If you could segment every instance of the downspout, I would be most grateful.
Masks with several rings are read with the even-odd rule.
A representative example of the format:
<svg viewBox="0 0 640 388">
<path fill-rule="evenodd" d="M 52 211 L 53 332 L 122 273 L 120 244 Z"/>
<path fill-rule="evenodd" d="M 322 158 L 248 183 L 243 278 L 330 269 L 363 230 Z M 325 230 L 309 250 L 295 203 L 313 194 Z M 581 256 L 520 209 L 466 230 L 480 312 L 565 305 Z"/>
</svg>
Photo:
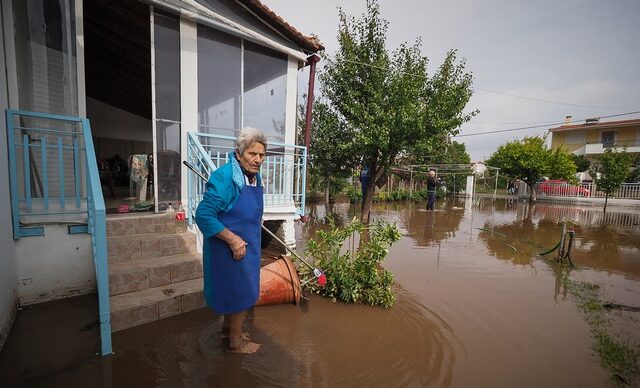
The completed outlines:
<svg viewBox="0 0 640 388">
<path fill-rule="evenodd" d="M 314 54 L 313 54 L 307 58 L 307 64 L 310 65 L 309 84 L 307 100 L 306 114 L 305 131 L 305 146 L 307 151 L 306 154 L 305 168 L 309 169 L 308 168 L 308 164 L 310 140 L 311 132 L 312 112 L 314 97 L 314 92 L 315 74 L 316 64 L 320 59 L 320 57 Z M 301 217 L 300 219 L 303 223 L 307 222 L 309 217 L 304 213 L 304 204 L 303 204 Z"/>
<path fill-rule="evenodd" d="M 312 112 L 314 97 L 314 91 L 315 75 L 316 63 L 320 61 L 320 57 L 314 54 L 307 58 L 307 64 L 310 65 L 309 83 L 307 99 L 306 115 L 305 132 L 305 146 L 307 149 L 307 159 L 308 157 L 308 151 L 310 144 L 311 128 L 312 116 Z"/>
</svg>

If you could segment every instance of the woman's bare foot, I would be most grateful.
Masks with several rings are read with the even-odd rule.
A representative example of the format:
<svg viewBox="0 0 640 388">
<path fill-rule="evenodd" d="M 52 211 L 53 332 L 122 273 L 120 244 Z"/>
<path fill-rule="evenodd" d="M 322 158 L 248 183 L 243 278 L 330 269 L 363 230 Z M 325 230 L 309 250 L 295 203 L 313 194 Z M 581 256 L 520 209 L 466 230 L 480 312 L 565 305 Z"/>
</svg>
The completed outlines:
<svg viewBox="0 0 640 388">
<path fill-rule="evenodd" d="M 250 354 L 258 351 L 261 346 L 261 344 L 256 343 L 246 340 L 243 335 L 239 340 L 235 341 L 231 341 L 229 346 L 228 351 L 234 353 Z"/>
<path fill-rule="evenodd" d="M 229 328 L 223 328 L 220 333 L 219 336 L 220 339 L 229 339 L 230 333 Z M 242 334 L 242 338 L 247 341 L 250 341 L 250 337 L 248 332 L 243 332 Z"/>
</svg>

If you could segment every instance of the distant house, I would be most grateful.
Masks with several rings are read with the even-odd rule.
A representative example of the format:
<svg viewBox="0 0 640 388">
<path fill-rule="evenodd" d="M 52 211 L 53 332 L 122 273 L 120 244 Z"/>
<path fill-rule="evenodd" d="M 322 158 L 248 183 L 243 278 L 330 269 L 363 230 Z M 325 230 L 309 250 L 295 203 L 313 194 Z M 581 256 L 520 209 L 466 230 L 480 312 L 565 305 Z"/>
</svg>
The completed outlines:
<svg viewBox="0 0 640 388">
<path fill-rule="evenodd" d="M 187 160 L 205 175 L 226 162 L 234 150 L 234 138 L 242 127 L 258 127 L 267 134 L 269 145 L 263 171 L 265 219 L 287 244 L 295 244 L 294 222 L 304 211 L 306 148 L 296 143 L 298 71 L 309 64 L 313 70 L 323 48 L 316 37 L 302 34 L 257 0 L 1 0 L 0 79 L 0 106 L 6 118 L 0 132 L 0 202 L 6 213 L 0 229 L 0 349 L 19 306 L 98 291 L 103 355 L 111 352 L 110 333 L 202 306 L 201 283 L 202 265 L 196 248 L 202 244 L 192 217 L 203 192 L 203 181 L 181 163 Z M 177 230 L 172 208 L 181 202 L 190 225 L 187 232 Z M 150 206 L 150 211 L 123 215 L 111 214 L 134 205 L 135 210 Z M 163 296 L 161 288 L 171 283 L 171 300 Z M 146 297 L 132 296 L 137 304 L 125 300 L 128 294 L 146 292 Z M 164 257 L 136 266 L 134 261 Z"/>
<path fill-rule="evenodd" d="M 480 177 L 483 177 L 485 172 L 487 171 L 487 167 L 484 162 L 480 161 L 472 164 L 471 169 L 473 173 Z"/>
<path fill-rule="evenodd" d="M 563 148 L 572 153 L 578 155 L 582 155 L 591 160 L 594 156 L 604 153 L 607 148 L 619 147 L 618 148 L 626 147 L 627 152 L 640 154 L 640 119 L 612 121 L 601 121 L 597 118 L 587 119 L 585 124 L 573 124 L 571 120 L 571 116 L 567 116 L 565 123 L 561 126 L 549 129 L 551 136 L 551 144 L 552 148 Z"/>
</svg>

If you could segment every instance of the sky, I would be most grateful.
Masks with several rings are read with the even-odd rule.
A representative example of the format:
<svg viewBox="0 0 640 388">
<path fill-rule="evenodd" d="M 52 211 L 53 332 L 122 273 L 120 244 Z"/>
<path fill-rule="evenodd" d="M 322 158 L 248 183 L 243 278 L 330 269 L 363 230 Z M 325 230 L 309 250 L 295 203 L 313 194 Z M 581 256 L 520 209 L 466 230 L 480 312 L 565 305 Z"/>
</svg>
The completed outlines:
<svg viewBox="0 0 640 388">
<path fill-rule="evenodd" d="M 387 47 L 390 52 L 404 42 L 413 42 L 420 36 L 423 43 L 423 55 L 429 58 L 429 73 L 434 74 L 449 49 L 458 49 L 458 58 L 465 58 L 467 68 L 474 76 L 474 93 L 465 111 L 480 110 L 480 114 L 461 127 L 460 135 L 562 122 L 567 115 L 573 116 L 574 121 L 591 117 L 602 117 L 601 121 L 640 118 L 640 114 L 602 118 L 640 110 L 640 0 L 452 0 L 446 1 L 424 0 L 380 0 L 381 16 L 389 22 Z M 267 6 L 304 34 L 316 34 L 326 48 L 326 54 L 333 55 L 337 49 L 338 7 L 348 14 L 359 17 L 365 10 L 365 0 L 262 0 Z M 527 136 L 544 135 L 549 127 L 545 127 L 474 136 L 457 137 L 453 140 L 464 142 L 473 162 L 487 159 L 500 144 Z M 306 93 L 308 85 L 308 69 L 299 74 L 299 94 Z"/>
</svg>

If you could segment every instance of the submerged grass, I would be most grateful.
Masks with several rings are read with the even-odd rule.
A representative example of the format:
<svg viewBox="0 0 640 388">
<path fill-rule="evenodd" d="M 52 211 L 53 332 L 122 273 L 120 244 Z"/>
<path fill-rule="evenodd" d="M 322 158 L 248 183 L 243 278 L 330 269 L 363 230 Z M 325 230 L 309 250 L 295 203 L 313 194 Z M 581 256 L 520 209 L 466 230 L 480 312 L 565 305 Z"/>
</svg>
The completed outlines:
<svg viewBox="0 0 640 388">
<path fill-rule="evenodd" d="M 562 279 L 565 287 L 573 296 L 579 309 L 584 313 L 586 319 L 590 326 L 592 335 L 595 341 L 594 348 L 599 354 L 601 363 L 609 372 L 612 380 L 619 385 L 632 385 L 637 382 L 640 372 L 640 347 L 632 345 L 628 342 L 612 336 L 609 332 L 609 320 L 604 307 L 604 303 L 599 297 L 599 286 L 593 283 L 571 280 L 566 272 Z"/>
</svg>

